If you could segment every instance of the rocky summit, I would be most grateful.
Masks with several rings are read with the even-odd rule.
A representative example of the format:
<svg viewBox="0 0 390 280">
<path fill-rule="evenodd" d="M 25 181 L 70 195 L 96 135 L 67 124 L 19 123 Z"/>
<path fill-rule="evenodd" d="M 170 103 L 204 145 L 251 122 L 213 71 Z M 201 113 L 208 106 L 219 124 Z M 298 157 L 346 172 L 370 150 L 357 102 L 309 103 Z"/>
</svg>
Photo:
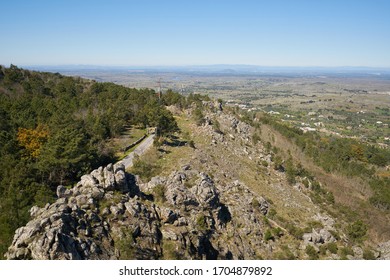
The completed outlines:
<svg viewBox="0 0 390 280">
<path fill-rule="evenodd" d="M 189 164 L 167 177 L 154 177 L 149 182 L 142 184 L 131 174 L 125 172 L 123 164 L 114 166 L 110 164 L 81 177 L 77 185 L 69 189 L 59 185 L 57 190 L 58 200 L 41 208 L 35 206 L 30 209 L 31 221 L 16 231 L 13 241 L 6 255 L 7 259 L 119 259 L 123 258 L 156 259 L 163 256 L 187 259 L 248 259 L 256 257 L 256 248 L 262 246 L 263 226 L 263 219 L 270 207 L 265 199 L 254 194 L 242 183 L 235 181 L 227 185 L 217 185 L 207 174 L 193 170 Z M 256 208 L 251 202 L 256 199 Z"/>
</svg>

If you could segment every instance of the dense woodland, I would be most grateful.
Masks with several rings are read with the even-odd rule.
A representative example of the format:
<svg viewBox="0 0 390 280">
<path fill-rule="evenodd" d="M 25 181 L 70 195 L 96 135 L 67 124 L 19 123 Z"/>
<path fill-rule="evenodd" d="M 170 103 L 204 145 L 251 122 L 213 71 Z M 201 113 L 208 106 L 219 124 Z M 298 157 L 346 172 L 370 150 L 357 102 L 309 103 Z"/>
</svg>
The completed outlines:
<svg viewBox="0 0 390 280">
<path fill-rule="evenodd" d="M 71 185 L 82 175 L 96 167 L 116 160 L 110 148 L 106 143 L 109 138 L 120 135 L 123 130 L 130 125 L 158 127 L 158 133 L 164 135 L 177 131 L 178 127 L 172 115 L 164 106 L 175 104 L 186 106 L 187 99 L 169 90 L 160 101 L 155 92 L 149 89 L 132 89 L 110 83 L 99 83 L 79 78 L 68 77 L 57 74 L 28 71 L 12 65 L 8 68 L 0 67 L 0 259 L 8 247 L 16 228 L 25 224 L 29 219 L 28 211 L 32 205 L 42 206 L 53 200 L 56 187 L 60 184 Z"/>
</svg>

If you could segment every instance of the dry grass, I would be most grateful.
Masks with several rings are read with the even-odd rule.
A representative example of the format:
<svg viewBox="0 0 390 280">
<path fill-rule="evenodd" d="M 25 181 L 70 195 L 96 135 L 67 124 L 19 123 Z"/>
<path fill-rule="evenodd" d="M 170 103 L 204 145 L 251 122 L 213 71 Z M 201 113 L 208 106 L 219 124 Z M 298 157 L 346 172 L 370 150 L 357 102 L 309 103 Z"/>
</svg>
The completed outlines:
<svg viewBox="0 0 390 280">
<path fill-rule="evenodd" d="M 190 164 L 193 169 L 206 172 L 211 176 L 217 184 L 226 184 L 238 179 L 249 187 L 253 192 L 264 197 L 272 202 L 271 208 L 276 209 L 278 219 L 292 223 L 301 228 L 305 227 L 315 214 L 324 211 L 331 213 L 339 221 L 346 224 L 356 217 L 365 221 L 369 228 L 369 238 L 373 241 L 381 241 L 390 237 L 390 225 L 389 216 L 369 205 L 367 199 L 370 195 L 370 190 L 363 180 L 347 178 L 336 174 L 328 174 L 315 165 L 313 161 L 302 153 L 299 148 L 270 127 L 263 125 L 261 129 L 261 139 L 263 143 L 268 141 L 280 150 L 280 153 L 287 157 L 289 150 L 295 162 L 299 162 L 323 184 L 325 188 L 333 193 L 336 201 L 336 206 L 320 206 L 315 204 L 304 194 L 293 189 L 287 182 L 284 174 L 267 167 L 259 166 L 256 154 L 246 155 L 237 151 L 247 145 L 253 145 L 237 139 L 235 143 L 211 145 L 211 137 L 205 134 L 204 128 L 196 126 L 193 120 L 183 114 L 175 117 L 182 132 L 177 135 L 179 141 L 193 140 L 197 149 L 192 148 L 187 145 L 181 146 L 175 146 L 163 145 L 154 161 L 161 167 L 161 176 L 168 176 L 171 172 L 179 169 L 185 164 Z M 358 216 L 350 215 L 344 211 L 356 212 Z M 149 155 L 145 154 L 144 157 L 153 158 Z M 261 148 L 260 142 L 257 148 Z"/>
<path fill-rule="evenodd" d="M 270 141 L 272 145 L 277 147 L 285 153 L 289 150 L 294 160 L 301 163 L 303 167 L 316 177 L 323 185 L 325 189 L 332 192 L 335 198 L 336 203 L 342 205 L 347 206 L 352 211 L 356 213 L 369 227 L 370 240 L 378 242 L 390 239 L 390 215 L 373 207 L 368 203 L 368 199 L 371 195 L 371 190 L 367 183 L 362 178 L 348 178 L 339 174 L 329 174 L 315 164 L 310 158 L 306 157 L 298 147 L 292 143 L 279 133 L 266 125 L 262 125 L 262 137 L 263 141 Z M 331 209 L 335 216 L 339 215 L 337 209 Z"/>
<path fill-rule="evenodd" d="M 109 146 L 114 150 L 116 158 L 120 159 L 124 158 L 127 154 L 133 150 L 134 148 L 125 152 L 124 151 L 125 147 L 133 143 L 142 137 L 147 132 L 145 131 L 147 130 L 134 127 L 129 127 L 123 132 L 121 136 L 114 138 L 110 139 L 109 144 Z"/>
</svg>

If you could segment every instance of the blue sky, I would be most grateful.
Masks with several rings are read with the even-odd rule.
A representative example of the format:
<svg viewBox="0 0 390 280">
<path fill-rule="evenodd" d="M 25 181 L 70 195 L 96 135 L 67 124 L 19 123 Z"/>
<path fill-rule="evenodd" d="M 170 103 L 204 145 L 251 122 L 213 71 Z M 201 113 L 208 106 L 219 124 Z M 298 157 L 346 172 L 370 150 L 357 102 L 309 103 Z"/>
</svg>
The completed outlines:
<svg viewBox="0 0 390 280">
<path fill-rule="evenodd" d="M 232 1 L 226 0 L 193 1 L 111 0 L 104 1 L 72 0 L 65 1 L 56 0 L 44 1 L 0 0 L 0 64 L 7 65 L 11 63 L 22 66 L 33 65 L 57 65 L 78 64 L 119 66 L 148 65 L 197 65 L 220 64 L 246 64 L 268 66 L 357 66 L 390 67 L 390 0 L 357 0 L 353 1 L 343 0 L 289 0 L 259 0 L 255 1 L 243 0 Z"/>
</svg>

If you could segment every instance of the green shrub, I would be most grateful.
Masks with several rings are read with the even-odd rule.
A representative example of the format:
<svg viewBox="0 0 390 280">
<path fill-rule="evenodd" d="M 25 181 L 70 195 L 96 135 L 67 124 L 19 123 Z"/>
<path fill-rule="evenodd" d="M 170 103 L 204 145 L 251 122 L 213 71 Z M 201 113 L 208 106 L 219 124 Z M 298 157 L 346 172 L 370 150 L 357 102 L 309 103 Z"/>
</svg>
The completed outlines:
<svg viewBox="0 0 390 280">
<path fill-rule="evenodd" d="M 339 252 L 338 252 L 342 260 L 343 259 L 347 259 L 348 254 L 349 255 L 354 256 L 354 250 L 353 252 L 352 248 L 348 247 L 343 247 L 339 249 Z"/>
<path fill-rule="evenodd" d="M 272 148 L 272 144 L 270 142 L 266 142 L 264 146 L 266 152 L 269 153 L 270 152 Z"/>
<path fill-rule="evenodd" d="M 337 231 L 329 230 L 329 231 L 336 240 L 340 240 L 341 238 L 338 232 Z"/>
<path fill-rule="evenodd" d="M 296 170 L 294 166 L 292 158 L 290 157 L 286 162 L 286 175 L 288 183 L 291 184 L 291 185 L 296 183 L 296 179 L 295 178 L 296 174 Z"/>
<path fill-rule="evenodd" d="M 252 143 L 255 145 L 259 142 L 261 138 L 260 138 L 259 134 L 255 133 L 252 135 Z"/>
<path fill-rule="evenodd" d="M 282 158 L 278 155 L 278 156 L 273 157 L 273 159 L 272 159 L 274 163 L 274 169 L 279 171 L 284 172 L 285 168 L 284 170 L 283 162 Z"/>
<path fill-rule="evenodd" d="M 253 198 L 251 203 L 252 207 L 256 209 L 260 207 L 260 202 L 255 198 Z"/>
<path fill-rule="evenodd" d="M 134 162 L 134 163 L 131 169 L 132 173 L 133 173 L 140 176 L 142 179 L 149 180 L 159 172 L 160 168 L 161 167 L 156 164 L 147 162 L 143 160 L 139 159 L 135 159 Z"/>
<path fill-rule="evenodd" d="M 267 243 L 269 240 L 274 240 L 274 237 L 269 229 L 268 228 L 264 235 L 264 239 Z"/>
<path fill-rule="evenodd" d="M 271 224 L 269 220 L 265 215 L 263 218 L 263 220 L 264 224 L 269 226 L 270 228 L 271 226 Z"/>
<path fill-rule="evenodd" d="M 373 252 L 369 249 L 367 248 L 363 250 L 363 259 L 368 260 L 374 260 L 376 259 Z"/>
<path fill-rule="evenodd" d="M 296 258 L 296 257 L 292 251 L 287 247 L 289 246 L 284 245 L 280 247 L 282 249 L 274 254 L 274 259 L 283 260 L 295 260 Z"/>
<path fill-rule="evenodd" d="M 372 180 L 371 179 L 370 185 L 373 191 L 374 191 L 374 195 L 369 200 L 371 204 L 375 207 L 379 209 L 388 210 L 390 209 L 390 178 L 377 178 Z"/>
<path fill-rule="evenodd" d="M 162 203 L 164 203 L 166 200 L 165 194 L 166 188 L 164 185 L 158 185 L 153 188 L 154 200 L 154 201 Z"/>
<path fill-rule="evenodd" d="M 136 249 L 134 245 L 134 239 L 131 234 L 125 234 L 125 236 L 121 238 L 116 241 L 114 246 L 119 252 L 119 259 L 123 260 L 127 260 L 136 259 Z"/>
<path fill-rule="evenodd" d="M 329 252 L 333 254 L 337 254 L 338 250 L 338 247 L 336 243 L 334 242 L 326 244 L 326 247 Z"/>
<path fill-rule="evenodd" d="M 365 223 L 363 221 L 359 220 L 349 225 L 347 229 L 347 233 L 349 238 L 353 241 L 361 242 L 365 237 L 367 233 L 367 227 Z"/>
<path fill-rule="evenodd" d="M 221 129 L 220 124 L 216 118 L 213 118 L 212 123 L 212 125 L 214 132 L 221 134 L 223 134 L 222 130 Z"/>
<path fill-rule="evenodd" d="M 297 227 L 292 224 L 287 224 L 286 226 L 286 230 L 294 237 L 301 240 L 303 236 L 304 232 L 302 229 Z"/>
<path fill-rule="evenodd" d="M 268 217 L 272 219 L 275 218 L 275 217 L 277 213 L 277 212 L 274 208 L 270 208 L 272 209 L 269 209 L 268 213 Z"/>
<path fill-rule="evenodd" d="M 317 251 L 313 246 L 309 245 L 308 245 L 305 250 L 305 253 L 308 255 L 309 259 L 313 260 L 317 260 L 319 259 L 319 255 Z"/>
<path fill-rule="evenodd" d="M 272 229 L 272 233 L 275 237 L 279 237 L 283 236 L 283 230 L 279 227 L 274 228 Z"/>
<path fill-rule="evenodd" d="M 207 220 L 206 222 L 206 217 L 202 214 L 198 216 L 196 220 L 197 229 L 201 231 L 206 231 L 208 229 Z"/>
<path fill-rule="evenodd" d="M 189 147 L 193 148 L 193 149 L 197 148 L 195 146 L 195 144 L 193 140 L 189 140 L 188 143 Z"/>
<path fill-rule="evenodd" d="M 305 232 L 311 232 L 313 228 L 314 229 L 318 230 L 324 227 L 324 225 L 319 221 L 313 220 L 308 222 L 308 226 L 305 228 Z"/>
<path fill-rule="evenodd" d="M 319 248 L 319 253 L 321 256 L 325 256 L 327 251 L 327 249 L 326 245 L 321 245 Z"/>
<path fill-rule="evenodd" d="M 195 121 L 195 123 L 199 126 L 203 125 L 205 121 L 205 119 L 201 109 L 200 106 L 196 106 L 198 107 L 193 111 L 193 117 Z"/>
</svg>

